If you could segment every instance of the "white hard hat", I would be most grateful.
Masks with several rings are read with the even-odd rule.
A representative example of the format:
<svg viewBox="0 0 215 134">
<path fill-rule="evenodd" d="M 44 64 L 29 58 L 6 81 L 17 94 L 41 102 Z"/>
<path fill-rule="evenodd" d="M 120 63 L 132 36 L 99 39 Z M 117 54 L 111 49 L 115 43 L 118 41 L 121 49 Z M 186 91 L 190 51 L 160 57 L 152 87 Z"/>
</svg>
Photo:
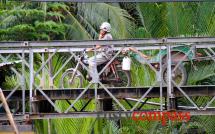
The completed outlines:
<svg viewBox="0 0 215 134">
<path fill-rule="evenodd" d="M 111 30 L 111 25 L 107 22 L 103 22 L 100 27 L 100 30 L 105 30 L 103 31 L 110 32 Z"/>
</svg>

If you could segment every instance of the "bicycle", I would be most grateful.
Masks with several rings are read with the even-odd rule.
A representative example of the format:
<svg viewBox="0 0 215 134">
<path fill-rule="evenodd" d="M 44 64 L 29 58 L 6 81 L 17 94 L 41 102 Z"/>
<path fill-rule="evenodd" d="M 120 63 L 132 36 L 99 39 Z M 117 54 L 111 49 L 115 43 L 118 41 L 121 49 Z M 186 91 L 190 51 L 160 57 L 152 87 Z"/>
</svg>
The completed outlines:
<svg viewBox="0 0 215 134">
<path fill-rule="evenodd" d="M 120 60 L 116 58 L 109 64 L 107 68 L 103 71 L 99 77 L 101 83 L 116 87 L 129 87 L 131 84 L 131 80 L 130 71 L 126 71 L 122 70 L 122 68 Z M 78 56 L 78 61 L 75 67 L 76 68 L 70 68 L 65 71 L 62 75 L 60 82 L 60 84 L 62 88 L 79 88 L 83 87 L 84 79 L 86 79 L 86 75 L 85 77 L 82 72 L 84 70 L 82 66 L 80 66 L 81 62 L 85 65 L 87 66 L 88 64 L 88 57 L 85 50 Z M 97 68 L 98 72 L 102 70 L 103 68 L 109 61 L 97 66 Z"/>
</svg>

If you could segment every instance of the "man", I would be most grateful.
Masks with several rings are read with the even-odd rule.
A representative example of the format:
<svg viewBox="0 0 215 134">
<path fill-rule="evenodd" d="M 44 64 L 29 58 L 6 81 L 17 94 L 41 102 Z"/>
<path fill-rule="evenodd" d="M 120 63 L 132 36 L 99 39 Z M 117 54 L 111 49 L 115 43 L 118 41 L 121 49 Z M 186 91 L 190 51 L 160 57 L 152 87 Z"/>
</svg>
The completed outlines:
<svg viewBox="0 0 215 134">
<path fill-rule="evenodd" d="M 89 65 L 89 68 L 91 77 L 93 76 L 93 72 L 97 71 L 92 69 L 96 69 L 97 66 L 102 64 L 108 61 L 112 58 L 113 54 L 113 45 L 107 45 L 103 46 L 101 45 L 96 45 L 95 49 L 99 51 L 99 53 L 97 55 L 90 57 L 88 61 Z M 111 33 L 110 35 L 111 29 L 111 25 L 107 22 L 103 22 L 101 26 L 100 25 L 100 29 L 99 40 L 111 40 L 113 39 Z M 93 51 L 94 49 L 95 48 L 91 48 L 87 49 L 87 51 Z"/>
</svg>

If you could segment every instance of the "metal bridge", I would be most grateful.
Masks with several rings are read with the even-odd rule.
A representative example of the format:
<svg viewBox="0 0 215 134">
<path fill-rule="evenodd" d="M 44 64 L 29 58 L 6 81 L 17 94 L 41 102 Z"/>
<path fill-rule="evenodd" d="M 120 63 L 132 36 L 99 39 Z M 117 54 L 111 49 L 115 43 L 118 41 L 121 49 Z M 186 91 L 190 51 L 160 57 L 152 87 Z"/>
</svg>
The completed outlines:
<svg viewBox="0 0 215 134">
<path fill-rule="evenodd" d="M 193 115 L 215 115 L 215 108 L 214 104 L 215 96 L 215 86 L 211 85 L 179 85 L 174 81 L 172 73 L 182 64 L 187 63 L 194 67 L 193 62 L 197 60 L 207 59 L 211 62 L 215 62 L 215 38 L 207 37 L 196 37 L 192 38 L 173 38 L 151 39 L 134 39 L 118 40 L 104 41 L 100 40 L 78 41 L 63 41 L 41 42 L 0 42 L 0 58 L 2 67 L 10 74 L 11 85 L 5 86 L 9 89 L 2 89 L 8 104 L 15 120 L 27 120 L 42 119 L 65 118 L 103 117 L 109 118 L 122 117 L 130 117 L 133 111 L 184 111 L 189 112 Z M 96 76 L 100 75 L 114 59 L 119 57 L 124 48 L 129 46 L 133 46 L 139 50 L 146 50 L 156 52 L 160 55 L 157 64 L 159 68 L 154 67 L 152 63 L 145 59 L 144 67 L 151 69 L 155 77 L 151 85 L 145 86 L 140 85 L 131 87 L 111 87 L 107 84 L 102 83 Z M 94 80 L 90 82 L 86 80 L 84 88 L 62 88 L 59 80 L 62 76 L 63 72 L 74 65 L 78 59 L 78 56 L 84 48 L 95 47 L 96 44 L 107 45 L 114 44 L 115 52 L 114 56 L 100 72 L 94 72 L 95 76 Z M 190 49 L 175 63 L 174 59 L 175 53 L 172 53 L 177 46 L 182 44 Z M 167 66 L 166 84 L 163 83 L 163 67 L 164 61 Z M 0 121 L 8 120 L 5 113 L 1 107 Z M 206 98 L 203 105 L 198 104 L 198 97 Z M 197 51 L 203 52 L 205 57 L 195 57 Z M 56 71 L 54 64 L 61 62 L 63 56 L 66 56 Z M 85 71 L 89 71 L 88 67 L 82 63 L 81 64 Z M 186 60 L 189 54 L 194 54 L 192 59 Z M 167 55 L 161 57 L 161 51 L 166 51 Z M 181 98 L 187 101 L 186 105 L 181 102 Z M 141 76 L 131 76 L 141 79 Z M 174 62 L 175 68 L 170 67 Z"/>
</svg>

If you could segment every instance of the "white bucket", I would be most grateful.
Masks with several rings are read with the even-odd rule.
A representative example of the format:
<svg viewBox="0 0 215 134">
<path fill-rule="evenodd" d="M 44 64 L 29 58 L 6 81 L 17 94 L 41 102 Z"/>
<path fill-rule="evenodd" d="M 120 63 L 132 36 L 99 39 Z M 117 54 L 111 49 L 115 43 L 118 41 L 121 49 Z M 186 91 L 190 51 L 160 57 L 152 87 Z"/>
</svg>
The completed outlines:
<svg viewBox="0 0 215 134">
<path fill-rule="evenodd" d="M 122 70 L 130 70 L 131 68 L 131 59 L 128 57 L 124 57 L 122 63 Z"/>
</svg>

